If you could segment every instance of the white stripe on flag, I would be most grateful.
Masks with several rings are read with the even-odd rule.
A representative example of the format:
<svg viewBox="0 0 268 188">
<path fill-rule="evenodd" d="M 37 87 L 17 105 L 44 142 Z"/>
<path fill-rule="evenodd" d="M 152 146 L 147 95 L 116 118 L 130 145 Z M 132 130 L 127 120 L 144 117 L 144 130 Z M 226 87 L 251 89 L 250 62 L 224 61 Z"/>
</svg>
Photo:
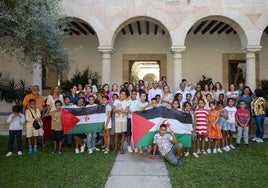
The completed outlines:
<svg viewBox="0 0 268 188">
<path fill-rule="evenodd" d="M 95 114 L 80 116 L 76 116 L 80 121 L 76 124 L 82 124 L 93 123 L 97 123 L 104 122 L 105 120 L 105 113 L 98 113 L 100 114 Z"/>
</svg>

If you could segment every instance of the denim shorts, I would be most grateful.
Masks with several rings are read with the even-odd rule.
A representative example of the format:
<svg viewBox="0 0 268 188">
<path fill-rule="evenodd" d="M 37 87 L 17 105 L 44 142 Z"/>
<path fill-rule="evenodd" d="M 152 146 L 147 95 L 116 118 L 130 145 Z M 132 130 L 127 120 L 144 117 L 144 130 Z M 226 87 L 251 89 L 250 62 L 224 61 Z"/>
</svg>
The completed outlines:
<svg viewBox="0 0 268 188">
<path fill-rule="evenodd" d="M 228 130 L 227 123 L 226 119 L 225 119 L 222 117 L 220 117 L 219 120 L 220 129 L 225 131 Z"/>
<path fill-rule="evenodd" d="M 235 126 L 236 128 L 236 123 L 231 123 L 227 122 L 227 130 L 234 132 L 236 131 Z"/>
<path fill-rule="evenodd" d="M 176 156 L 178 148 L 183 146 L 181 145 L 183 144 L 177 143 L 179 144 L 175 144 L 171 149 L 164 157 L 167 161 L 173 165 L 178 165 L 178 163 L 177 156 Z"/>
<path fill-rule="evenodd" d="M 53 141 L 62 141 L 63 137 L 63 131 L 57 131 L 53 130 L 52 133 L 52 137 Z"/>
</svg>

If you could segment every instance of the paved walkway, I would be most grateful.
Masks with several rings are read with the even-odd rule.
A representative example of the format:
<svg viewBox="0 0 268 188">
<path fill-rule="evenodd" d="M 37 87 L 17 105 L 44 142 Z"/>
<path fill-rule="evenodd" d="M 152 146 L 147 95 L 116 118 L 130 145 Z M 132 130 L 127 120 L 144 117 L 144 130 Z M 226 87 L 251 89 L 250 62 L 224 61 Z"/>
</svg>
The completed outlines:
<svg viewBox="0 0 268 188">
<path fill-rule="evenodd" d="M 107 188 L 122 188 L 120 187 L 136 188 L 140 187 L 147 188 L 170 188 L 172 187 L 168 176 L 168 172 L 164 163 L 162 157 L 158 157 L 154 160 L 150 159 L 149 153 L 144 151 L 144 154 L 134 153 L 130 153 L 126 152 L 125 154 L 118 154 L 115 162 L 111 172 L 105 186 Z"/>
</svg>

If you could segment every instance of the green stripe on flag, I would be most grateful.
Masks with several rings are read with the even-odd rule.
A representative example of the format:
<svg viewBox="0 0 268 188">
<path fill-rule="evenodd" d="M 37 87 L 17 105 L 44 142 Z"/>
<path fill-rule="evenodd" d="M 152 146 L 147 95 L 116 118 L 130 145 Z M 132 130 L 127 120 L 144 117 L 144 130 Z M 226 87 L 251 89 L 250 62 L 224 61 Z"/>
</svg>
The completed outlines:
<svg viewBox="0 0 268 188">
<path fill-rule="evenodd" d="M 184 147 L 191 147 L 192 137 L 192 135 L 190 134 L 176 134 L 175 132 L 175 136 L 179 144 L 180 142 L 183 146 Z"/>
<path fill-rule="evenodd" d="M 79 124 L 72 128 L 68 133 L 69 134 L 79 134 L 83 133 L 96 132 L 102 132 L 104 129 L 104 122 L 96 122 L 98 123 L 93 123 Z"/>
</svg>

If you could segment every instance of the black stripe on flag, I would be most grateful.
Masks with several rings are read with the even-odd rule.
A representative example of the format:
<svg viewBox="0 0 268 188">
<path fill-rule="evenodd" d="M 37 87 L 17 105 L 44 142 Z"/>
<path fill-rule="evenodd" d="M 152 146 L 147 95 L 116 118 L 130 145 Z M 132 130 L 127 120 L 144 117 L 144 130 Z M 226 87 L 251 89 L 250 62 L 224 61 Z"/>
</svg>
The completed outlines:
<svg viewBox="0 0 268 188">
<path fill-rule="evenodd" d="M 184 112 L 172 109 L 168 109 L 162 106 L 159 107 L 150 109 L 149 110 L 133 112 L 147 119 L 153 119 L 161 117 L 164 118 L 175 119 L 181 122 L 182 123 L 189 124 L 193 124 L 192 115 L 188 113 L 184 113 Z"/>
<path fill-rule="evenodd" d="M 105 107 L 104 105 L 100 105 L 98 106 L 89 107 L 75 108 L 68 108 L 64 109 L 67 110 L 71 113 L 76 116 L 80 116 L 94 114 L 105 113 Z"/>
</svg>

